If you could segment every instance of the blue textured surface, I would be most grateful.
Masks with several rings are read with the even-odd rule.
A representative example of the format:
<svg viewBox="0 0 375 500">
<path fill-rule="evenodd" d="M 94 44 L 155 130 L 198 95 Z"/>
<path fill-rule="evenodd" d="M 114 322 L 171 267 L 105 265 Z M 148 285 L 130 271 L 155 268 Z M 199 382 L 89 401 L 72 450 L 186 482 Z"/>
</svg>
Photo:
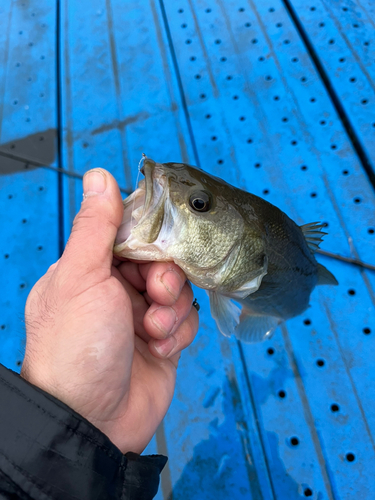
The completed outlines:
<svg viewBox="0 0 375 500">
<path fill-rule="evenodd" d="M 330 224 L 322 249 L 373 263 L 375 244 L 375 197 L 371 177 L 375 165 L 374 88 L 375 41 L 373 37 L 374 4 L 318 0 L 308 5 L 299 0 L 271 1 L 197 0 L 134 2 L 121 0 L 61 1 L 56 11 L 49 1 L 8 1 L 0 7 L 0 206 L 2 216 L 1 261 L 2 293 L 0 301 L 0 361 L 15 370 L 22 359 L 24 303 L 31 286 L 59 256 L 59 237 L 66 241 L 81 199 L 82 181 L 44 168 L 32 169 L 37 163 L 66 169 L 77 176 L 96 166 L 110 169 L 125 190 L 134 188 L 138 162 L 142 152 L 158 161 L 187 161 L 275 203 L 299 224 L 320 220 Z M 250 346 L 220 336 L 210 315 L 206 293 L 196 289 L 202 323 L 196 340 L 180 360 L 175 401 L 147 451 L 169 455 L 157 499 L 299 499 L 374 499 L 375 370 L 373 361 L 375 324 L 375 273 L 327 257 L 318 257 L 339 278 L 339 287 L 319 287 L 313 292 L 309 311 L 280 327 L 270 341 Z"/>
</svg>

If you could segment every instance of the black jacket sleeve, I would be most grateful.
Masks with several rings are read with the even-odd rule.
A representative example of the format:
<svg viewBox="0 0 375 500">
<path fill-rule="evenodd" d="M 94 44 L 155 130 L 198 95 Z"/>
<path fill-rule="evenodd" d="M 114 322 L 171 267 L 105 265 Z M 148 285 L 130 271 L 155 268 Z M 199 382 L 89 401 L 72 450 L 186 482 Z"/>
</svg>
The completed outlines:
<svg viewBox="0 0 375 500">
<path fill-rule="evenodd" d="M 0 365 L 0 499 L 75 500 L 99 500 L 110 499 L 129 500 L 138 499 L 142 500 L 151 499 L 156 495 L 159 483 L 159 475 L 168 459 L 160 455 L 142 456 L 132 453 L 123 454 L 105 435 L 77 413 L 57 399 L 27 382 L 17 374 Z"/>
</svg>

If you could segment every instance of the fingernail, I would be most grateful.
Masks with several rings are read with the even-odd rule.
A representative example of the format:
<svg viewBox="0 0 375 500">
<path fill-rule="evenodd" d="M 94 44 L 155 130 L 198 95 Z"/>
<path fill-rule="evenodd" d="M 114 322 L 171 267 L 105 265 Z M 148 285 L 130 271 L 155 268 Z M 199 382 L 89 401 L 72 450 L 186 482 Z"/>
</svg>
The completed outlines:
<svg viewBox="0 0 375 500">
<path fill-rule="evenodd" d="M 155 341 L 154 345 L 155 349 L 159 354 L 159 355 L 163 357 L 167 357 L 172 351 L 176 345 L 176 341 L 175 337 L 172 336 L 167 339 L 158 341 Z"/>
<path fill-rule="evenodd" d="M 164 306 L 160 307 L 153 312 L 150 317 L 151 320 L 158 329 L 163 333 L 165 337 L 169 335 L 177 321 L 176 311 L 170 307 Z"/>
<path fill-rule="evenodd" d="M 179 274 L 175 270 L 171 269 L 164 273 L 161 277 L 161 281 L 165 287 L 167 291 L 171 294 L 174 299 L 177 300 L 184 284 Z"/>
<path fill-rule="evenodd" d="M 83 184 L 84 198 L 94 195 L 101 194 L 105 191 L 106 187 L 106 177 L 101 171 L 97 170 L 91 170 L 86 172 L 83 178 Z"/>
</svg>

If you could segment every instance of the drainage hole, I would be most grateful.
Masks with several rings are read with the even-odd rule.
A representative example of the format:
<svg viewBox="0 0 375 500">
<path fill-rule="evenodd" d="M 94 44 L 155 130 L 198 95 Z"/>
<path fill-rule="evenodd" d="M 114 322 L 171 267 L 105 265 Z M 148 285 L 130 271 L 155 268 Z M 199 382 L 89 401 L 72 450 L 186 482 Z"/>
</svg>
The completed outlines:
<svg viewBox="0 0 375 500">
<path fill-rule="evenodd" d="M 364 329 L 363 327 L 363 332 L 365 335 L 369 335 L 371 333 L 371 329 L 369 327 L 365 327 Z"/>
<path fill-rule="evenodd" d="M 299 439 L 296 437 L 292 437 L 290 440 L 290 442 L 292 445 L 293 446 L 298 446 L 299 442 Z"/>
<path fill-rule="evenodd" d="M 349 295 L 354 296 L 356 293 L 357 292 L 353 289 L 349 289 L 348 292 Z"/>
<path fill-rule="evenodd" d="M 318 359 L 316 362 L 317 366 L 322 367 L 325 365 L 325 361 L 322 359 Z"/>
<path fill-rule="evenodd" d="M 311 497 L 313 495 L 313 491 L 309 488 L 306 488 L 304 491 L 304 495 L 307 497 Z"/>
<path fill-rule="evenodd" d="M 346 460 L 349 462 L 353 462 L 355 459 L 355 455 L 352 453 L 347 453 L 346 456 Z"/>
<path fill-rule="evenodd" d="M 270 348 L 267 349 L 267 353 L 270 355 L 273 355 L 275 351 L 274 349 L 270 347 Z"/>
<path fill-rule="evenodd" d="M 338 404 L 332 404 L 331 407 L 330 406 L 332 412 L 338 412 L 340 408 Z"/>
</svg>

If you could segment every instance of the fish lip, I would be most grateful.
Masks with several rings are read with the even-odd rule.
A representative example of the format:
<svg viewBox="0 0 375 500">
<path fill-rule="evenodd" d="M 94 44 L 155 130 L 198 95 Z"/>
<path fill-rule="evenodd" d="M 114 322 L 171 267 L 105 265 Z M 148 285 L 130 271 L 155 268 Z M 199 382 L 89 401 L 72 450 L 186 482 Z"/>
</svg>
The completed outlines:
<svg viewBox="0 0 375 500">
<path fill-rule="evenodd" d="M 165 191 L 167 184 L 167 179 L 161 164 L 158 164 L 154 161 L 148 158 L 143 158 L 139 170 L 146 178 L 139 182 L 138 187 L 124 202 L 124 214 L 122 223 L 121 223 L 115 240 L 114 251 L 115 254 L 120 254 L 122 250 L 126 247 L 132 236 L 132 230 L 141 225 L 147 218 L 150 212 L 161 202 L 165 199 Z M 123 228 L 127 226 L 127 219 L 125 218 L 125 209 L 133 206 L 134 199 L 138 196 L 144 196 L 143 205 L 138 205 L 138 208 L 142 207 L 141 215 L 137 219 L 133 218 L 133 209 L 130 213 L 130 230 L 125 239 L 121 236 Z M 142 195 L 142 190 L 144 194 Z"/>
<path fill-rule="evenodd" d="M 146 157 L 143 161 L 142 167 L 140 169 L 141 173 L 145 176 L 145 189 L 146 193 L 144 205 L 143 210 L 143 215 L 147 213 L 149 209 L 153 199 L 154 188 L 153 184 L 154 180 L 154 176 L 153 174 L 155 170 L 156 164 L 154 161 Z"/>
</svg>

